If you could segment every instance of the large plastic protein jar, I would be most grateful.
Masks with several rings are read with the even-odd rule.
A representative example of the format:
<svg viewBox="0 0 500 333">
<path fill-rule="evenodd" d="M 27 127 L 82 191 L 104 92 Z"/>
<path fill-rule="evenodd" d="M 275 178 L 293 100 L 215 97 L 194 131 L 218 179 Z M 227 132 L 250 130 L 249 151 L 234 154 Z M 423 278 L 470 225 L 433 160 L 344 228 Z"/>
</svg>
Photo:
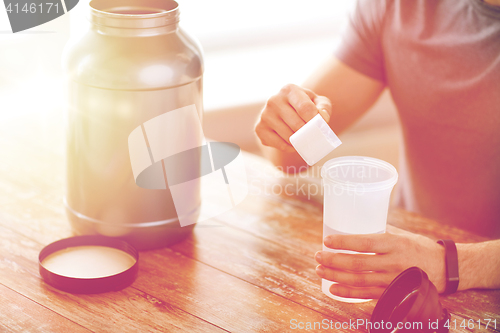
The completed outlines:
<svg viewBox="0 0 500 333">
<path fill-rule="evenodd" d="M 174 0 L 92 0 L 90 4 L 90 29 L 78 39 L 70 42 L 65 51 L 63 65 L 67 74 L 68 87 L 67 140 L 67 188 L 64 202 L 73 229 L 79 234 L 100 234 L 125 239 L 139 249 L 151 249 L 170 245 L 184 238 L 192 231 L 194 224 L 181 227 L 168 186 L 156 189 L 146 188 L 137 185 L 132 170 L 128 142 L 129 134 L 153 118 L 184 107 L 195 108 L 201 125 L 202 115 L 202 84 L 203 66 L 202 51 L 198 43 L 179 27 L 179 6 Z M 186 204 L 190 209 L 187 219 L 197 222 L 201 203 L 199 189 L 196 185 Z M 178 131 L 162 133 L 162 144 L 175 149 L 181 139 L 176 134 L 182 131 L 183 126 L 181 118 L 178 124 L 172 124 Z M 202 130 L 183 134 L 202 146 Z"/>
</svg>

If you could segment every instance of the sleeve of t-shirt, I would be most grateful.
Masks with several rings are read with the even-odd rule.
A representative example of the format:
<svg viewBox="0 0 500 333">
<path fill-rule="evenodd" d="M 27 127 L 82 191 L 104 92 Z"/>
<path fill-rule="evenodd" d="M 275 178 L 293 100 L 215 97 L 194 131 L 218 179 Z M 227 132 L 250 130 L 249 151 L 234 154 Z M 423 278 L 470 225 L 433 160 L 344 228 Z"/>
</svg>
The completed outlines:
<svg viewBox="0 0 500 333">
<path fill-rule="evenodd" d="M 382 50 L 381 35 L 383 24 L 383 20 L 387 5 L 385 0 L 358 0 L 356 8 L 350 19 L 344 34 L 340 45 L 335 54 L 338 59 L 350 67 L 363 74 L 380 81 L 385 82 L 385 78 L 384 59 Z"/>
</svg>

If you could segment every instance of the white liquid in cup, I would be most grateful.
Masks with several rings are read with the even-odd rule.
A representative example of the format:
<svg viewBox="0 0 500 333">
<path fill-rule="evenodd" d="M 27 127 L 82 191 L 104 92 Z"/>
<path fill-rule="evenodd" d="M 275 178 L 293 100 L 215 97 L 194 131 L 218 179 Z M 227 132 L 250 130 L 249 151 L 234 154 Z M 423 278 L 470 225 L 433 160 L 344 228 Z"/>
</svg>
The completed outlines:
<svg viewBox="0 0 500 333">
<path fill-rule="evenodd" d="M 387 216 L 391 192 L 398 179 L 397 171 L 392 165 L 384 161 L 369 157 L 347 156 L 333 159 L 324 164 L 321 172 L 323 180 L 324 196 L 323 238 L 331 234 L 362 234 L 385 233 Z M 330 286 L 334 283 L 328 280 L 322 279 L 322 290 L 327 296 L 340 301 L 354 303 L 369 301 L 369 299 L 344 298 L 332 295 L 329 291 Z M 355 253 L 356 252 L 328 249 L 323 244 L 323 250 L 333 252 Z"/>
</svg>

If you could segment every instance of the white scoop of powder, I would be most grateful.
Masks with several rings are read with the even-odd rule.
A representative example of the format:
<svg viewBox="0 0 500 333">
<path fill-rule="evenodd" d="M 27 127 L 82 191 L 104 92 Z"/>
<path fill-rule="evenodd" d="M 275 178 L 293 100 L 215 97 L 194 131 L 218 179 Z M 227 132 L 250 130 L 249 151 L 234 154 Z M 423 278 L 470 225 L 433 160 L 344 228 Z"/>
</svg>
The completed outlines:
<svg viewBox="0 0 500 333">
<path fill-rule="evenodd" d="M 315 164 L 336 148 L 342 143 L 322 117 L 320 114 L 318 114 L 308 122 L 292 135 L 291 135 L 289 139 L 292 145 L 307 164 L 311 166 Z"/>
</svg>

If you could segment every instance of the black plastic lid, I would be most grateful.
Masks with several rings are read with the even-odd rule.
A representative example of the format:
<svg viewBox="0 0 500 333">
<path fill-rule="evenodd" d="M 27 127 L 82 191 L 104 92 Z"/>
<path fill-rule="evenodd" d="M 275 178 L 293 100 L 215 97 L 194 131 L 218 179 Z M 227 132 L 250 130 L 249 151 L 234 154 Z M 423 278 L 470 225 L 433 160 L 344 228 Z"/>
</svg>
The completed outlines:
<svg viewBox="0 0 500 333">
<path fill-rule="evenodd" d="M 392 333 L 395 329 L 399 332 L 443 333 L 448 332 L 448 328 L 445 324 L 449 320 L 450 316 L 449 312 L 441 306 L 439 299 L 439 295 L 435 286 L 429 279 L 426 273 L 418 267 L 411 267 L 401 273 L 394 279 L 381 296 L 375 307 L 370 320 L 371 325 L 369 329 L 369 333 Z"/>
<path fill-rule="evenodd" d="M 137 277 L 139 265 L 139 253 L 132 245 L 122 240 L 115 238 L 98 235 L 89 235 L 85 236 L 79 236 L 63 239 L 50 244 L 43 248 L 39 255 L 39 269 L 41 277 L 45 280 L 45 282 L 56 288 L 70 293 L 81 294 L 90 294 L 107 292 L 120 290 L 130 285 Z M 135 263 L 129 268 L 119 273 L 109 276 L 93 278 L 79 278 L 60 275 L 46 269 L 42 264 L 43 260 L 51 254 L 64 249 L 78 246 L 101 246 L 113 248 L 120 250 L 130 255 L 135 259 Z"/>
</svg>

